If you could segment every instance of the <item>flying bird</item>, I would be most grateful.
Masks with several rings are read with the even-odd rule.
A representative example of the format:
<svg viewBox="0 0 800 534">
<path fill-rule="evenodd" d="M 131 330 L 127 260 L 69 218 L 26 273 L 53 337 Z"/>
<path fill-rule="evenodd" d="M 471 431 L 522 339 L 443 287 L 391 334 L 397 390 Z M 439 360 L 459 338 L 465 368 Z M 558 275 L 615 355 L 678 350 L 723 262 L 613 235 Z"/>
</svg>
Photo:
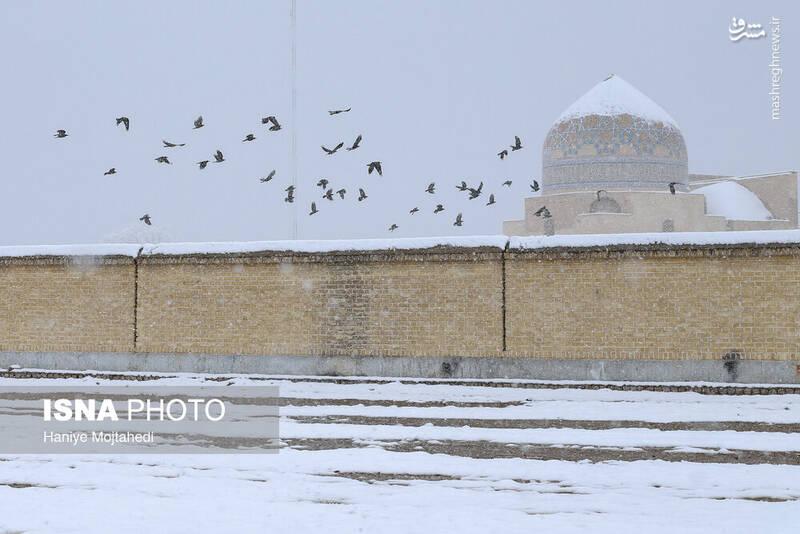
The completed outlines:
<svg viewBox="0 0 800 534">
<path fill-rule="evenodd" d="M 204 126 L 203 122 L 203 118 L 202 116 L 198 116 L 198 117 L 194 122 L 194 128 L 192 129 L 197 129 L 202 127 Z"/>
<path fill-rule="evenodd" d="M 260 181 L 263 183 L 270 181 L 274 176 L 276 174 L 276 170 L 274 168 L 266 177 L 262 178 L 260 178 Z"/>
<path fill-rule="evenodd" d="M 169 161 L 167 156 L 162 156 L 155 158 L 156 159 L 154 160 L 160 163 L 171 164 L 171 162 Z"/>
<path fill-rule="evenodd" d="M 246 142 L 255 140 L 255 138 L 254 134 L 247 134 L 245 138 L 244 140 L 243 138 L 243 142 Z"/>
<path fill-rule="evenodd" d="M 120 117 L 116 118 L 116 125 L 124 124 L 124 126 L 127 132 L 129 129 L 130 121 L 128 117 L 124 117 Z"/>
<path fill-rule="evenodd" d="M 162 139 L 162 144 L 163 142 L 164 147 L 170 148 L 173 147 L 180 147 L 185 146 L 185 143 L 172 143 Z"/>
<path fill-rule="evenodd" d="M 548 218 L 552 217 L 548 209 L 544 206 L 541 207 L 541 208 L 534 213 L 534 215 L 538 217 Z"/>
<path fill-rule="evenodd" d="M 116 169 L 113 167 L 104 173 L 104 175 L 109 175 L 116 174 Z"/>
<path fill-rule="evenodd" d="M 315 202 L 312 202 L 311 205 L 311 211 L 309 214 L 309 215 L 313 215 L 319 211 L 316 207 L 316 206 Z"/>
<path fill-rule="evenodd" d="M 519 137 L 515 135 L 515 144 L 513 145 L 509 145 L 512 150 L 512 152 L 518 150 L 522 149 L 522 145 Z"/>
<path fill-rule="evenodd" d="M 216 163 L 225 161 L 224 157 L 222 152 L 218 149 L 214 155 L 215 161 Z"/>
<path fill-rule="evenodd" d="M 411 209 L 409 213 L 412 215 L 419 211 L 419 208 L 417 207 L 413 207 L 415 208 Z"/>
<path fill-rule="evenodd" d="M 359 188 L 359 196 L 357 200 L 360 201 L 364 200 L 364 199 L 368 198 L 365 192 L 362 188 Z"/>
<path fill-rule="evenodd" d="M 367 165 L 368 167 L 368 174 L 370 174 L 375 170 L 381 177 L 382 175 L 382 171 L 381 162 L 377 161 L 373 161 Z"/>
<path fill-rule="evenodd" d="M 399 227 L 395 224 L 393 224 L 389 227 L 389 231 L 392 232 L 398 228 Z"/>
<path fill-rule="evenodd" d="M 507 180 L 501 185 L 510 187 L 512 185 L 512 181 L 511 180 Z"/>
<path fill-rule="evenodd" d="M 466 191 L 468 187 L 465 181 L 461 181 L 461 184 L 456 186 L 456 188 L 460 191 Z"/>
<path fill-rule="evenodd" d="M 321 148 L 329 155 L 336 153 L 339 149 L 343 147 L 343 142 L 340 142 L 335 148 L 331 149 L 326 148 L 326 147 L 321 145 Z"/>
<path fill-rule="evenodd" d="M 495 203 L 495 199 L 493 194 L 490 194 L 489 199 L 489 200 L 486 205 L 488 206 L 491 205 Z"/>
<path fill-rule="evenodd" d="M 509 150 L 505 149 L 503 150 L 497 154 L 500 158 L 502 160 L 508 155 L 508 151 Z"/>
<path fill-rule="evenodd" d="M 343 187 L 342 189 L 336 191 L 337 194 L 339 194 L 340 198 L 344 200 L 346 191 Z"/>
<path fill-rule="evenodd" d="M 478 188 L 468 188 L 469 193 L 470 195 L 469 199 L 471 200 L 476 198 L 481 195 L 483 184 L 482 180 L 479 185 Z"/>
<path fill-rule="evenodd" d="M 210 160 L 204 160 L 196 163 L 199 165 L 199 169 L 205 169 L 209 161 Z"/>
<path fill-rule="evenodd" d="M 679 184 L 676 182 L 671 182 L 669 185 L 669 187 L 670 193 L 674 195 L 676 192 L 675 185 Z"/>
<path fill-rule="evenodd" d="M 293 195 L 295 188 L 295 186 L 294 185 L 290 185 L 284 190 L 287 192 L 291 195 Z"/>
<path fill-rule="evenodd" d="M 69 136 L 68 135 L 65 130 L 61 129 L 59 130 L 57 130 L 56 135 L 55 133 L 54 137 L 59 138 L 63 138 L 67 136 Z"/>
<path fill-rule="evenodd" d="M 434 211 L 434 214 L 436 214 L 442 211 L 444 211 L 442 204 L 437 204 L 437 205 Z"/>
<path fill-rule="evenodd" d="M 530 186 L 532 191 L 534 192 L 538 192 L 540 189 L 538 182 L 535 180 L 534 179 L 532 183 Z"/>
<path fill-rule="evenodd" d="M 273 125 L 268 129 L 271 131 L 277 131 L 281 129 L 281 125 L 280 125 L 275 116 L 267 116 L 269 117 L 262 118 L 262 124 L 266 124 L 270 123 Z"/>
<path fill-rule="evenodd" d="M 458 214 L 453 225 L 456 226 L 462 226 L 463 221 L 462 218 L 462 213 L 458 213 Z"/>
<path fill-rule="evenodd" d="M 150 214 L 144 214 L 143 216 L 139 218 L 140 221 L 144 221 L 146 225 L 151 225 L 151 219 L 149 215 Z"/>
<path fill-rule="evenodd" d="M 362 135 L 359 134 L 351 147 L 346 148 L 346 150 L 351 151 L 357 149 L 360 145 L 360 143 L 362 139 Z"/>
<path fill-rule="evenodd" d="M 295 186 L 291 185 L 284 190 L 287 192 L 287 197 L 284 198 L 285 202 L 292 203 L 294 202 L 294 192 Z"/>
<path fill-rule="evenodd" d="M 431 182 L 433 183 L 430 183 L 425 191 L 428 193 L 433 194 L 435 193 L 435 182 Z"/>
<path fill-rule="evenodd" d="M 350 107 L 346 109 L 333 110 L 329 110 L 329 115 L 334 115 L 342 113 L 351 111 L 351 109 Z"/>
<path fill-rule="evenodd" d="M 333 192 L 332 188 L 330 189 L 329 189 L 323 194 L 323 198 L 330 200 L 328 201 L 333 201 Z"/>
<path fill-rule="evenodd" d="M 326 188 L 329 182 L 329 181 L 323 178 L 318 181 L 316 185 L 324 189 Z"/>
</svg>

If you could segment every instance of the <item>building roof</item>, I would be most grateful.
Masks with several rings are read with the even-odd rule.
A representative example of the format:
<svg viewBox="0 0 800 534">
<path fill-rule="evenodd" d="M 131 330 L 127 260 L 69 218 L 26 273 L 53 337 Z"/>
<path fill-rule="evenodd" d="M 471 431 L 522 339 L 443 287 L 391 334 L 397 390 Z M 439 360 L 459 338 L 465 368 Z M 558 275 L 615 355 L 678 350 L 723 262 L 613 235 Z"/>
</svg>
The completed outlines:
<svg viewBox="0 0 800 534">
<path fill-rule="evenodd" d="M 661 107 L 640 91 L 619 76 L 613 74 L 596 85 L 565 110 L 556 120 L 554 125 L 577 117 L 591 115 L 611 116 L 615 115 L 628 114 L 653 122 L 662 122 L 679 129 L 676 121 Z"/>
<path fill-rule="evenodd" d="M 706 215 L 724 216 L 726 219 L 754 221 L 764 221 L 773 219 L 772 213 L 768 210 L 756 194 L 745 187 L 733 181 L 724 181 L 695 189 L 692 193 L 703 194 L 706 198 Z"/>
<path fill-rule="evenodd" d="M 613 75 L 595 86 L 562 113 L 548 132 L 543 148 L 542 167 L 542 189 L 545 194 L 555 190 L 643 189 L 648 190 L 664 190 L 672 183 L 681 192 L 688 189 L 688 158 L 684 139 L 675 121 L 666 111 L 620 77 Z"/>
</svg>

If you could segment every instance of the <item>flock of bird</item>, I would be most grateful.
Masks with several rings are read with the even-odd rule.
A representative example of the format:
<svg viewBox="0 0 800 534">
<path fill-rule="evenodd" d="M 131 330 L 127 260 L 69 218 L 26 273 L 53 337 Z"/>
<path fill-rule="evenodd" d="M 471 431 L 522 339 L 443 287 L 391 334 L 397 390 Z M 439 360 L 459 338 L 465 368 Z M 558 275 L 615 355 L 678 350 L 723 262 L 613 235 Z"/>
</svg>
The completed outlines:
<svg viewBox="0 0 800 534">
<path fill-rule="evenodd" d="M 476 187 L 470 187 L 463 179 L 459 184 L 455 186 L 457 190 L 468 193 L 468 200 L 473 200 L 481 196 L 484 184 L 482 180 Z M 512 152 L 519 150 L 523 148 L 520 138 L 515 135 L 515 143 L 509 146 Z M 452 225 L 460 227 L 464 224 L 463 213 L 459 212 L 456 217 Z M 431 182 L 424 191 L 432 195 L 436 194 L 436 182 Z M 532 192 L 538 192 L 540 189 L 538 182 L 534 179 L 530 185 Z M 490 192 L 486 206 L 490 206 L 496 203 L 494 194 Z M 506 148 L 497 154 L 502 161 L 510 154 Z M 445 210 L 443 204 L 438 203 L 432 213 L 437 214 Z M 552 215 L 545 209 L 544 211 L 540 210 L 536 215 L 548 218 Z M 420 211 L 419 207 L 415 206 L 409 212 L 410 216 Z M 393 231 L 399 228 L 398 224 L 394 223 L 389 227 L 389 231 Z M 511 180 L 507 180 L 501 185 L 509 187 L 513 184 Z"/>
<path fill-rule="evenodd" d="M 327 179 L 322 178 L 315 184 L 323 190 L 322 200 L 334 201 L 334 196 L 338 195 L 343 201 L 347 192 L 345 188 L 334 190 Z M 482 181 L 476 186 L 471 186 L 462 180 L 455 189 L 467 193 L 469 201 L 482 196 L 484 185 Z M 261 118 L 261 123 L 268 126 L 268 130 L 272 132 L 279 131 L 283 128 L 274 115 Z M 382 161 L 372 161 L 366 164 L 368 176 L 375 172 L 383 177 Z M 295 200 L 295 185 L 290 185 L 285 189 L 286 195 L 284 201 L 292 204 Z M 131 121 L 127 116 L 116 117 L 116 126 L 122 125 L 126 131 L 130 130 Z M 321 145 L 322 150 L 329 156 L 336 154 L 344 145 L 343 141 L 332 148 Z M 223 151 L 217 149 L 213 155 L 214 163 L 222 163 L 226 161 Z M 346 152 L 358 149 L 362 140 L 362 135 L 358 134 L 351 146 L 345 148 Z M 162 139 L 163 148 L 175 148 L 184 147 L 187 143 L 175 143 Z M 268 183 L 277 175 L 274 168 L 264 177 L 259 179 L 261 183 Z M 513 153 L 523 148 L 520 138 L 515 135 L 515 143 L 509 147 Z M 162 155 L 154 158 L 157 163 L 171 165 L 168 155 Z M 463 214 L 459 211 L 452 225 L 460 227 L 464 224 Z M 344 109 L 328 110 L 330 116 L 351 112 L 351 107 Z M 202 116 L 198 116 L 193 125 L 193 130 L 205 127 Z M 431 182 L 424 192 L 432 195 L 436 195 L 436 182 Z M 357 201 L 361 202 L 369 197 L 363 188 L 359 187 Z M 312 216 L 320 212 L 315 201 L 311 201 L 309 216 Z M 551 213 L 544 207 L 534 214 L 549 219 Z M 148 226 L 152 224 L 150 215 L 146 213 L 138 219 Z M 59 139 L 68 137 L 67 131 L 59 128 L 54 136 Z M 200 170 L 205 169 L 211 160 L 210 158 L 196 162 Z M 254 133 L 248 133 L 241 142 L 253 142 L 256 138 Z M 486 206 L 490 206 L 496 203 L 494 194 L 490 192 Z M 443 204 L 439 203 L 433 211 L 434 215 L 445 211 Z M 539 192 L 539 183 L 534 179 L 530 187 L 533 192 Z M 505 149 L 496 154 L 503 160 L 508 156 L 509 150 Z M 111 167 L 103 175 L 113 175 L 117 173 L 116 167 Z M 421 210 L 415 205 L 408 213 L 412 216 Z M 398 224 L 392 223 L 388 229 L 391 233 L 399 228 Z M 512 180 L 506 180 L 501 186 L 511 187 Z"/>
</svg>

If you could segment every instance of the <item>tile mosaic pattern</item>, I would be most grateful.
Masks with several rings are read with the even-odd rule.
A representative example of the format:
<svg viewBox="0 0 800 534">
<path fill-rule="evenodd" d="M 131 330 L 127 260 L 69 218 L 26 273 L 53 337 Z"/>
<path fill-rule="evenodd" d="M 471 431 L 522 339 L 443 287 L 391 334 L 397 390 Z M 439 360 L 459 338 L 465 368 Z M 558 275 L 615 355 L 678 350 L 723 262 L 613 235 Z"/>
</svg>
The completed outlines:
<svg viewBox="0 0 800 534">
<path fill-rule="evenodd" d="M 661 188 L 672 182 L 680 184 L 678 189 L 683 190 L 688 182 L 688 163 L 686 146 L 682 135 L 676 127 L 660 122 L 649 121 L 629 114 L 607 115 L 587 115 L 567 120 L 557 124 L 548 132 L 543 149 L 543 160 L 542 185 L 545 192 L 555 189 L 594 189 L 627 187 L 646 188 Z"/>
<path fill-rule="evenodd" d="M 686 145 L 680 131 L 673 127 L 659 122 L 654 123 L 626 114 L 613 116 L 589 115 L 568 120 L 553 127 L 547 135 L 544 146 L 544 160 L 548 161 L 577 158 L 584 156 L 651 156 L 687 161 Z"/>
</svg>

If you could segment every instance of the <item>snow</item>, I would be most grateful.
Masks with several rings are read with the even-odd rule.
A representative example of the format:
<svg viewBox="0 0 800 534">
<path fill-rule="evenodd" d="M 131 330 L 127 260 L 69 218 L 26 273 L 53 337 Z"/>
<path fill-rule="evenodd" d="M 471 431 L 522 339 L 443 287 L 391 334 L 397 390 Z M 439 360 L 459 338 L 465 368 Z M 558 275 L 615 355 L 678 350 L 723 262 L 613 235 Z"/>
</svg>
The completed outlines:
<svg viewBox="0 0 800 534">
<path fill-rule="evenodd" d="M 123 256 L 134 257 L 139 253 L 141 246 L 137 244 L 103 243 L 105 244 L 75 244 L 53 245 L 26 245 L 0 246 L 0 257 L 21 257 L 44 256 L 114 256 L 118 255 Z"/>
<path fill-rule="evenodd" d="M 137 383 L 137 389 L 213 385 L 220 376 L 237 386 L 254 385 L 279 387 L 282 396 L 288 398 L 301 397 L 309 399 L 347 399 L 361 401 L 377 401 L 389 399 L 416 404 L 436 402 L 473 403 L 503 402 L 521 404 L 503 408 L 503 418 L 514 418 L 514 413 L 530 418 L 549 417 L 571 420 L 570 412 L 580 405 L 580 417 L 598 420 L 623 419 L 659 422 L 680 421 L 758 421 L 774 423 L 800 423 L 800 412 L 784 410 L 790 403 L 800 403 L 800 387 L 796 387 L 796 394 L 772 395 L 708 395 L 692 392 L 632 391 L 604 389 L 577 389 L 582 384 L 653 385 L 659 386 L 686 385 L 721 387 L 732 385 L 727 383 L 693 382 L 679 383 L 515 380 L 501 379 L 500 384 L 510 383 L 510 387 L 498 387 L 498 379 L 469 379 L 467 383 L 476 385 L 452 384 L 453 380 L 422 379 L 373 377 L 337 377 L 333 380 L 319 377 L 258 375 L 201 375 L 186 373 L 173 373 L 157 379 Z M 67 386 L 120 385 L 115 381 L 104 378 L 102 372 L 79 378 L 16 378 L 7 384 L 18 386 Z M 438 410 L 453 410 L 453 406 L 438 408 L 424 408 L 427 417 L 479 417 L 481 413 L 491 414 L 493 409 L 487 407 L 473 408 L 458 407 L 458 413 Z M 325 413 L 354 415 L 346 407 L 316 406 Z M 159 374 L 128 371 L 113 373 L 132 377 L 155 376 Z M 742 387 L 787 388 L 793 385 L 756 384 L 740 385 Z M 575 386 L 555 389 L 523 387 L 527 384 Z M 23 369 L 34 372 L 47 370 Z M 368 415 L 388 415 L 377 412 Z"/>
<path fill-rule="evenodd" d="M 798 466 L 687 464 L 659 461 L 589 464 L 567 462 L 508 459 L 474 459 L 422 453 L 394 453 L 375 448 L 320 451 L 286 450 L 277 457 L 265 456 L 244 458 L 211 456 L 17 458 L 0 466 L 0 481 L 27 481 L 39 485 L 23 489 L 0 486 L 1 525 L 11 532 L 107 532 L 112 524 L 114 532 L 139 534 L 144 531 L 167 532 L 327 532 L 380 532 L 384 533 L 427 532 L 529 532 L 533 531 L 613 533 L 628 532 L 790 532 L 800 519 L 800 509 L 795 502 L 759 502 L 746 499 L 770 498 L 791 500 L 797 496 Z M 337 476 L 335 472 L 402 473 L 445 475 L 443 480 L 395 478 L 369 483 Z"/>
<path fill-rule="evenodd" d="M 145 225 L 138 222 L 129 225 L 119 231 L 108 234 L 103 240 L 107 243 L 136 243 L 140 244 L 153 243 L 161 243 L 173 241 L 171 233 L 167 230 L 160 226 L 154 225 Z"/>
<path fill-rule="evenodd" d="M 280 251 L 307 253 L 320 253 L 341 251 L 422 250 L 439 247 L 477 248 L 510 249 L 531 249 L 560 247 L 598 247 L 622 245 L 702 245 L 771 244 L 800 244 L 800 230 L 764 230 L 762 231 L 600 234 L 510 237 L 499 235 L 456 237 L 335 240 L 298 240 L 235 242 L 199 242 L 146 244 L 142 245 L 121 243 L 60 245 L 0 246 L 0 257 L 59 256 L 99 256 L 120 255 L 132 257 L 161 254 L 170 255 L 193 254 L 226 254 Z"/>
<path fill-rule="evenodd" d="M 152 454 L 148 455 L 0 455 L 0 532 L 179 532 L 384 532 L 389 534 L 424 530 L 432 532 L 622 532 L 793 532 L 800 519 L 800 465 L 723 463 L 717 459 L 736 461 L 725 447 L 747 449 L 768 455 L 770 450 L 796 450 L 800 435 L 789 431 L 743 432 L 726 429 L 724 420 L 800 422 L 800 395 L 725 396 L 659 392 L 502 387 L 451 385 L 428 383 L 367 383 L 354 378 L 344 384 L 235 375 L 236 384 L 278 385 L 284 398 L 319 399 L 322 404 L 281 407 L 281 438 L 295 441 L 275 455 Z M 515 451 L 534 444 L 593 453 L 618 450 L 636 451 L 638 446 L 671 446 L 669 457 L 682 452 L 708 454 L 711 462 L 648 460 L 575 461 L 514 457 Z M 507 457 L 474 457 L 464 453 L 392 450 L 391 443 L 415 438 L 441 448 L 444 440 L 501 440 L 497 444 L 511 443 Z M 499 422 L 523 416 L 526 409 L 531 417 L 552 417 L 567 428 L 521 427 L 444 426 L 447 418 L 468 419 L 481 415 Z M 435 425 L 349 423 L 331 419 L 326 423 L 302 423 L 296 416 L 339 414 L 404 418 L 424 416 L 427 409 Z M 57 380 L 0 378 L 0 386 L 121 385 L 118 381 L 97 377 Z M 709 430 L 671 431 L 631 427 L 625 421 L 714 421 Z M 178 375 L 152 382 L 153 387 L 180 384 L 225 386 L 202 375 Z M 602 417 L 618 420 L 619 428 L 592 430 L 569 427 L 571 421 Z M 361 447 L 335 444 L 318 451 L 305 446 L 317 436 L 355 438 Z M 495 402 L 500 400 L 525 402 L 501 408 L 462 406 L 463 402 Z M 447 406 L 405 406 L 402 402 L 422 402 L 444 400 Z"/>
<path fill-rule="evenodd" d="M 270 251 L 286 251 L 312 253 L 343 251 L 397 250 L 424 249 L 439 247 L 488 247 L 503 249 L 507 241 L 506 236 L 485 236 L 449 237 L 443 237 L 334 240 L 297 240 L 209 243 L 175 243 L 148 245 L 143 251 L 143 255 L 166 254 L 226 253 L 240 253 Z"/>
<path fill-rule="evenodd" d="M 637 89 L 617 75 L 612 75 L 610 78 L 599 83 L 570 106 L 556 119 L 555 124 L 578 117 L 594 114 L 604 116 L 627 114 L 644 119 L 650 122 L 661 122 L 678 128 L 676 121 L 661 107 Z"/>
<path fill-rule="evenodd" d="M 535 394 L 521 404 L 503 407 L 417 406 L 404 406 L 403 411 L 404 416 L 423 419 L 436 422 L 443 420 L 465 418 L 477 420 L 488 420 L 502 418 L 508 420 L 542 420 L 547 419 L 567 421 L 580 420 L 604 421 L 633 420 L 660 423 L 674 422 L 678 419 L 685 422 L 731 421 L 788 424 L 800 424 L 800 414 L 786 409 L 786 399 L 776 398 L 773 406 L 763 401 L 750 401 L 734 396 L 726 396 L 725 401 L 712 402 L 707 399 L 688 400 L 683 403 L 674 398 L 667 401 L 649 400 L 646 396 L 632 397 L 614 402 L 609 400 L 607 395 L 589 396 L 581 402 L 581 411 L 575 411 L 575 400 L 557 400 L 551 391 L 551 395 Z M 281 408 L 281 414 L 287 416 L 348 416 L 393 417 L 397 411 L 396 407 L 379 405 L 359 406 L 333 404 L 335 405 L 287 406 Z M 642 411 L 642 405 L 647 402 L 647 411 Z"/>
<path fill-rule="evenodd" d="M 773 219 L 772 215 L 760 200 L 757 195 L 745 187 L 733 181 L 724 181 L 701 187 L 691 192 L 702 194 L 706 197 L 706 215 L 722 216 L 728 219 L 755 221 L 764 221 Z"/>
<path fill-rule="evenodd" d="M 589 430 L 569 428 L 550 428 L 516 429 L 468 427 L 441 427 L 428 423 L 422 426 L 412 427 L 397 425 L 374 425 L 297 423 L 290 421 L 281 421 L 280 435 L 282 439 L 354 439 L 368 442 L 372 440 L 399 441 L 407 440 L 440 441 L 444 440 L 547 445 L 556 444 L 622 448 L 627 447 L 648 447 L 708 449 L 714 448 L 767 451 L 800 451 L 800 435 L 777 432 L 704 431 L 670 431 L 640 428 L 620 428 L 601 430 Z"/>
<path fill-rule="evenodd" d="M 597 247 L 627 245 L 694 245 L 703 246 L 749 244 L 793 244 L 800 243 L 800 230 L 786 230 L 735 231 L 727 232 L 676 232 L 654 233 L 602 234 L 568 235 L 510 237 L 509 244 L 510 249 L 532 249 L 560 247 Z"/>
</svg>

